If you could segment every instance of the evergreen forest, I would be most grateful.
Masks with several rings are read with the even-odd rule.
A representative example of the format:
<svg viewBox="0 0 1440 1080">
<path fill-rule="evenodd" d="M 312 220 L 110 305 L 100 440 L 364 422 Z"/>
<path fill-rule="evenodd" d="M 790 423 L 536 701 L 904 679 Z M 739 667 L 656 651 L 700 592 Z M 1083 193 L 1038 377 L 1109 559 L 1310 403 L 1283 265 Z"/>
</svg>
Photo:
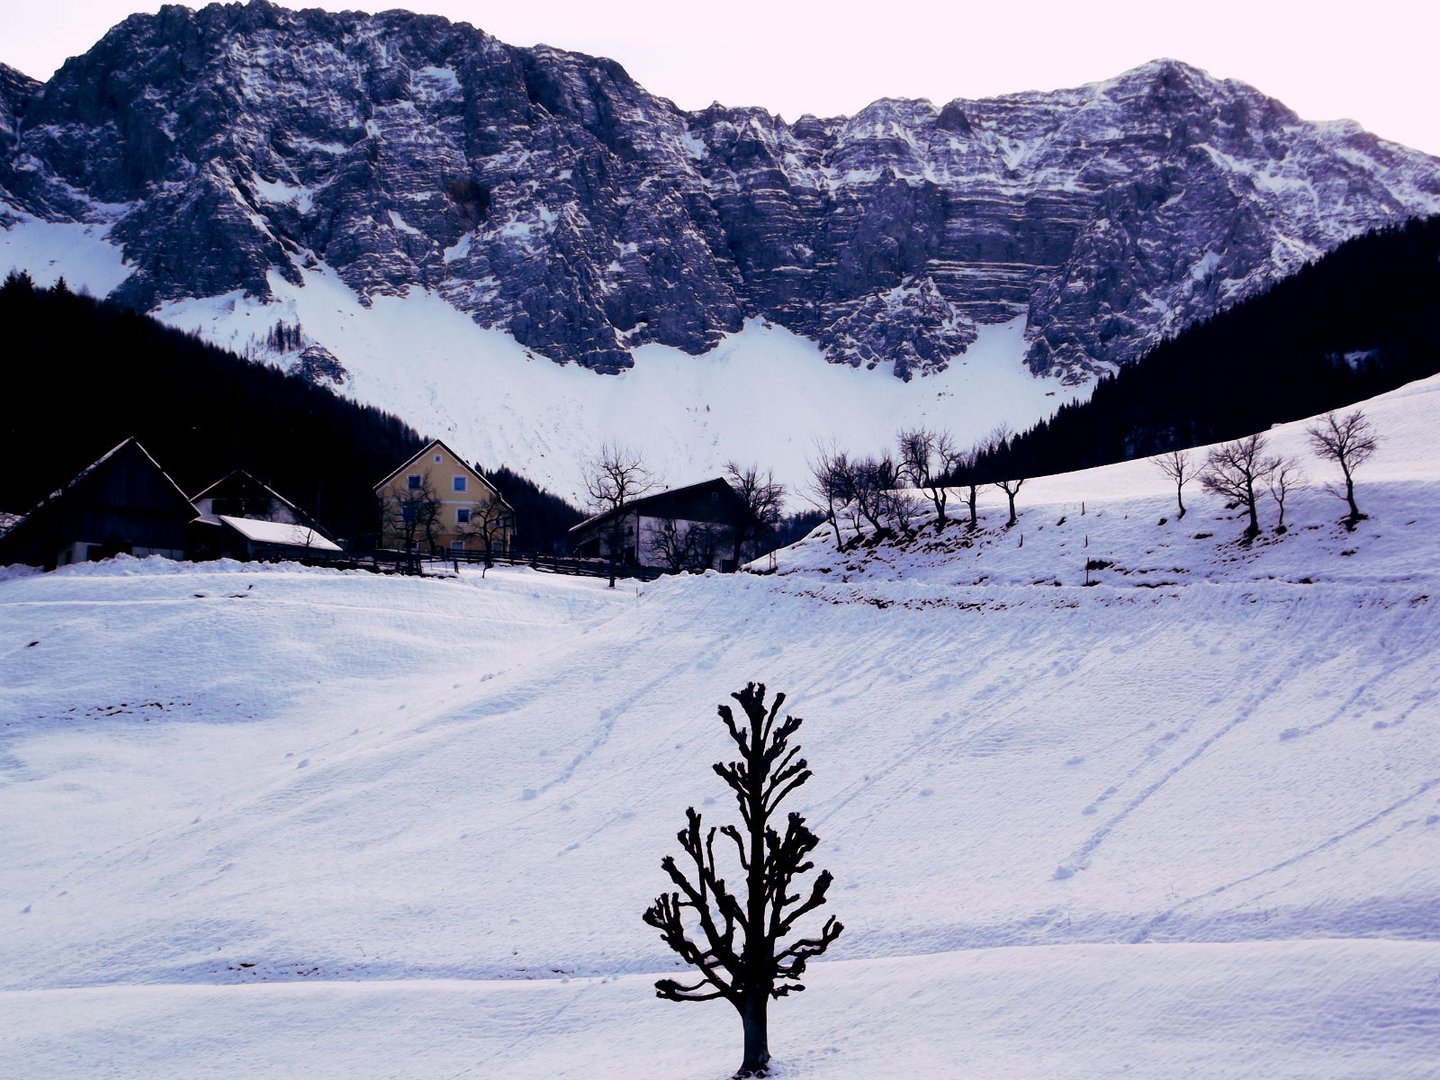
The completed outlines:
<svg viewBox="0 0 1440 1080">
<path fill-rule="evenodd" d="M 1365 234 L 1345 243 L 1259 295 L 1227 309 L 1164 342 L 1133 363 L 1099 381 L 1089 401 L 1064 405 L 1048 420 L 979 455 L 977 476 L 986 481 L 1066 472 L 1234 438 L 1344 406 L 1440 371 L 1440 215 Z"/>
<path fill-rule="evenodd" d="M 7 407 L 0 411 L 0 450 L 11 463 L 26 463 L 0 472 L 0 510 L 22 514 L 130 435 L 135 437 L 190 497 L 236 468 L 245 469 L 313 516 L 328 531 L 359 549 L 374 545 L 379 518 L 372 487 L 428 441 L 394 415 L 352 402 L 276 367 L 255 363 L 120 306 L 74 293 L 61 282 L 54 288 L 39 288 L 23 273 L 12 273 L 0 287 L 0 371 Z M 551 552 L 582 513 L 508 467 L 487 472 L 517 513 L 519 547 Z"/>
</svg>

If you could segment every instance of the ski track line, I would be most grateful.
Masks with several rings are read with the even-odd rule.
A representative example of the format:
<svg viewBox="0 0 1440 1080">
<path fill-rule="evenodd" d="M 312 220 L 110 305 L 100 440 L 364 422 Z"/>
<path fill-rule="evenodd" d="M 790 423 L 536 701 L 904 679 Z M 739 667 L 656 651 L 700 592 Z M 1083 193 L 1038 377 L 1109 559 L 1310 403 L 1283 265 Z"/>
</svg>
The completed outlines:
<svg viewBox="0 0 1440 1080">
<path fill-rule="evenodd" d="M 1136 944 L 1146 941 L 1154 928 L 1166 922 L 1176 913 L 1187 907 L 1221 895 L 1229 891 L 1266 876 L 1280 872 L 1341 844 L 1389 818 L 1440 785 L 1440 776 L 1423 782 L 1419 788 L 1344 831 L 1336 834 L 1319 843 L 1280 862 L 1209 890 L 1183 901 L 1148 921 L 1130 941 Z"/>
<path fill-rule="evenodd" d="M 1201 742 L 1195 749 L 1142 790 L 1111 818 L 1099 827 L 1056 871 L 1056 880 L 1062 880 L 1088 868 L 1091 858 L 1112 832 L 1123 823 L 1147 801 L 1173 779 L 1202 756 L 1222 738 L 1251 718 L 1260 704 L 1272 696 L 1286 680 L 1288 671 L 1274 675 L 1258 692 L 1251 695 L 1234 718 Z M 1131 778 L 1144 768 L 1143 763 L 1130 774 Z"/>
</svg>

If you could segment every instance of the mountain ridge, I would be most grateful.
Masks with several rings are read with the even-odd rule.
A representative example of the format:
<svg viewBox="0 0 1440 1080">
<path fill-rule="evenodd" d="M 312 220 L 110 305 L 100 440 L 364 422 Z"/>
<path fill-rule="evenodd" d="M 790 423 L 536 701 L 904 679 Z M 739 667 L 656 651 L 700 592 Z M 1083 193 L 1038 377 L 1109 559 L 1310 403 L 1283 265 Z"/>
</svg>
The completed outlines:
<svg viewBox="0 0 1440 1080">
<path fill-rule="evenodd" d="M 658 342 L 698 355 L 757 317 L 819 342 L 831 361 L 861 366 L 890 362 L 901 378 L 943 369 L 974 341 L 977 327 L 1025 316 L 1028 367 L 1078 384 L 1129 361 L 1168 334 L 1262 288 L 1352 234 L 1440 208 L 1440 161 L 1340 123 L 1310 124 L 1254 89 L 1166 58 L 1081 88 L 946 102 L 883 98 L 850 117 L 783 119 L 758 107 L 685 111 L 641 88 L 617 62 L 549 47 L 514 48 L 471 26 L 433 16 L 295 11 L 256 1 L 131 16 L 45 83 L 0 87 L 0 224 L 23 218 L 106 223 L 134 270 L 114 296 L 143 310 L 183 297 L 271 293 L 271 273 L 298 284 L 306 268 L 328 265 L 364 300 L 421 288 L 549 358 L 611 373 L 631 366 L 635 347 Z"/>
</svg>

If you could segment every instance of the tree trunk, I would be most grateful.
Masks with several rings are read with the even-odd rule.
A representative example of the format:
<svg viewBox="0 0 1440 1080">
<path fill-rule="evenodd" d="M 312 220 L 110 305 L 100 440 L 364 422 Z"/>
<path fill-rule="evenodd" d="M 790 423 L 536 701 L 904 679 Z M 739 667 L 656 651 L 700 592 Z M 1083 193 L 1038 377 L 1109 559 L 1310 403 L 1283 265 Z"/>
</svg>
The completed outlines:
<svg viewBox="0 0 1440 1080">
<path fill-rule="evenodd" d="M 770 1056 L 768 1045 L 768 994 L 763 989 L 747 992 L 740 1011 L 743 1029 L 743 1061 L 735 1077 L 765 1076 Z"/>
<path fill-rule="evenodd" d="M 1252 539 L 1260 534 L 1260 528 L 1258 519 L 1257 500 L 1252 488 L 1247 491 L 1247 509 L 1249 517 L 1249 523 L 1245 532 L 1246 539 Z"/>
<path fill-rule="evenodd" d="M 748 805 L 749 843 L 749 866 L 747 874 L 746 916 L 748 927 L 741 959 L 742 985 L 739 1009 L 743 1025 L 744 1058 L 737 1076 L 750 1077 L 766 1075 L 769 1060 L 768 1039 L 768 1005 L 774 977 L 774 942 L 768 933 L 765 891 L 767 864 L 765 835 L 770 819 L 765 807 L 764 786 L 771 767 L 765 758 L 765 744 L 761 737 L 763 720 L 752 714 L 750 743 L 747 758 L 746 801 Z"/>
<path fill-rule="evenodd" d="M 1354 495 L 1354 487 L 1353 480 L 1347 468 L 1344 473 L 1346 496 L 1350 511 L 1350 521 L 1354 523 L 1362 520 L 1363 516 L 1360 512 L 1356 503 Z"/>
</svg>

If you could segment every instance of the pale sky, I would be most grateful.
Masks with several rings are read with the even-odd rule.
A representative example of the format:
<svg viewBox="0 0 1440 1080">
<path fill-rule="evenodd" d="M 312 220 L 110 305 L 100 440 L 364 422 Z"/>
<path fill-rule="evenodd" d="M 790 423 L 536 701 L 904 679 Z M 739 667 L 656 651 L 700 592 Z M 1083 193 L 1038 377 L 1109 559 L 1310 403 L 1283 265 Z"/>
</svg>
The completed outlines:
<svg viewBox="0 0 1440 1080">
<path fill-rule="evenodd" d="M 1350 117 L 1377 134 L 1440 156 L 1440 0 L 1184 0 L 1175 4 L 1159 0 L 1012 0 L 801 4 L 779 0 L 722 0 L 701 4 L 654 0 L 416 0 L 407 7 L 470 23 L 515 46 L 542 43 L 616 59 L 647 89 L 692 110 L 712 103 L 762 106 L 792 121 L 803 113 L 850 114 L 879 97 L 927 97 L 935 103 L 1029 89 L 1047 90 L 1105 79 L 1153 58 L 1169 55 L 1223 77 L 1245 80 L 1312 121 Z M 0 61 L 43 80 L 68 56 L 84 52 L 111 26 L 133 11 L 159 8 L 152 0 L 4 0 Z M 291 2 L 287 6 L 384 10 L 395 3 Z"/>
</svg>

